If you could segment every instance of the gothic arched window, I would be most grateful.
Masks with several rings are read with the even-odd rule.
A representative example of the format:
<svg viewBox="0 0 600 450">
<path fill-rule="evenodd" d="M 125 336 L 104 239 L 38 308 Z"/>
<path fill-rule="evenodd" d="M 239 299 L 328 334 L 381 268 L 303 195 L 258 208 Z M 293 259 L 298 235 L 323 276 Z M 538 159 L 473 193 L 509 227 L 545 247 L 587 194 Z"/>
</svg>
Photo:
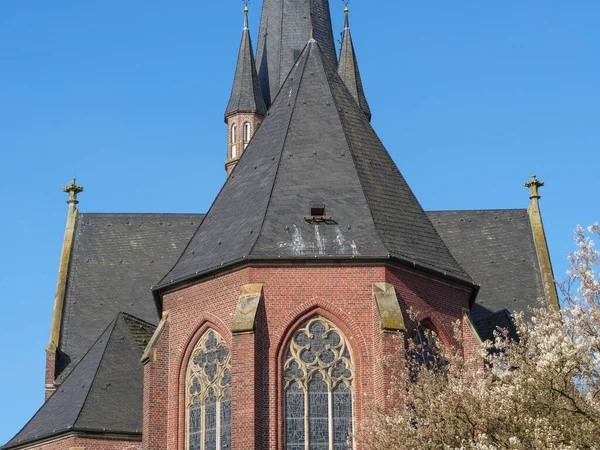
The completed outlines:
<svg viewBox="0 0 600 450">
<path fill-rule="evenodd" d="M 244 148 L 246 147 L 249 142 L 251 138 L 251 127 L 249 122 L 245 122 L 243 128 L 243 136 Z"/>
<path fill-rule="evenodd" d="M 351 439 L 353 426 L 353 386 L 354 368 L 348 344 L 340 330 L 332 323 L 321 317 L 314 317 L 302 325 L 293 335 L 287 347 L 283 370 L 284 380 L 285 450 L 346 450 Z"/>
<path fill-rule="evenodd" d="M 231 157 L 236 159 L 237 155 L 237 144 L 236 146 L 237 138 L 237 126 L 235 123 L 231 125 Z"/>
<path fill-rule="evenodd" d="M 409 346 L 409 356 L 419 365 L 423 365 L 432 370 L 443 370 L 447 363 L 442 354 L 440 346 L 441 342 L 439 335 L 434 330 L 433 326 L 430 321 L 426 319 L 417 325 L 412 337 L 412 342 Z"/>
<path fill-rule="evenodd" d="M 203 334 L 193 351 L 188 366 L 186 377 L 186 450 L 231 450 L 231 382 L 230 353 L 223 339 L 216 331 L 209 329 Z"/>
</svg>

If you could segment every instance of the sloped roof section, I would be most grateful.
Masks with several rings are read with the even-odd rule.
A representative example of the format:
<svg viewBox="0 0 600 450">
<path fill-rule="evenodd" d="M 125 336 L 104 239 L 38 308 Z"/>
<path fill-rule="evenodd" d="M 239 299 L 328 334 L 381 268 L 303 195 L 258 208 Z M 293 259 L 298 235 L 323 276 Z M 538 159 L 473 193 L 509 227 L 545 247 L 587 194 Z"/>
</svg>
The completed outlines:
<svg viewBox="0 0 600 450">
<path fill-rule="evenodd" d="M 346 12 L 344 30 L 342 36 L 342 41 L 338 66 L 338 73 L 355 100 L 369 121 L 371 120 L 372 114 L 365 95 L 356 55 L 349 26 L 348 12 Z"/>
<path fill-rule="evenodd" d="M 304 0 L 300 1 L 278 0 L 264 0 L 262 10 L 257 51 L 257 68 L 263 95 L 267 106 L 270 106 L 309 38 L 312 32 L 315 38 L 321 45 L 326 58 L 333 66 L 337 61 L 336 52 L 332 28 L 329 4 L 328 0 Z"/>
<path fill-rule="evenodd" d="M 142 423 L 143 379 L 143 367 L 140 361 L 143 342 L 148 342 L 156 327 L 132 316 L 120 313 L 114 319 L 57 390 L 17 435 L 1 449 L 7 449 L 68 432 L 77 431 L 99 431 L 114 434 L 141 435 Z"/>
<path fill-rule="evenodd" d="M 247 24 L 247 12 L 245 18 L 246 21 L 242 36 L 231 95 L 225 113 L 225 117 L 240 112 L 254 112 L 264 116 L 266 113 L 266 109 L 258 78 L 250 34 Z"/>
<path fill-rule="evenodd" d="M 496 326 L 506 326 L 506 312 L 525 311 L 536 304 L 537 299 L 544 296 L 542 280 L 529 216 L 526 209 L 508 209 L 502 210 L 448 211 L 435 211 L 427 213 L 435 227 L 458 262 L 480 287 L 476 301 L 471 310 L 471 319 L 483 339 L 490 338 Z"/>
<path fill-rule="evenodd" d="M 154 324 L 158 323 L 159 316 L 150 290 L 172 267 L 202 220 L 204 215 L 192 214 L 95 214 L 81 213 L 78 220 L 68 279 L 56 368 L 57 381 L 61 382 L 88 350 L 119 311 L 128 313 Z"/>
<path fill-rule="evenodd" d="M 162 282 L 163 286 L 240 261 L 256 259 L 333 258 L 391 258 L 468 281 L 468 275 L 455 261 L 362 112 L 315 40 L 311 40 L 302 53 L 263 122 L 179 261 Z M 310 202 L 322 202 L 331 219 L 323 224 L 304 220 L 310 214 Z"/>
</svg>

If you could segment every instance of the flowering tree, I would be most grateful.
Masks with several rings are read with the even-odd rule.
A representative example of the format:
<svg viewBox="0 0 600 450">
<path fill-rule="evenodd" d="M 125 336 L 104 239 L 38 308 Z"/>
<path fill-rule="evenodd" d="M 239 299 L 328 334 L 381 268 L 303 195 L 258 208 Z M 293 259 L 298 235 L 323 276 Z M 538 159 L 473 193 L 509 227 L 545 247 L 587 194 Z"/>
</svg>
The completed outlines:
<svg viewBox="0 0 600 450">
<path fill-rule="evenodd" d="M 460 351 L 423 340 L 418 329 L 408 344 L 407 354 L 403 364 L 391 360 L 385 362 L 392 374 L 391 408 L 376 412 L 359 437 L 366 449 L 487 449 L 600 449 L 600 284 L 595 270 L 600 264 L 600 252 L 594 247 L 594 239 L 600 237 L 600 228 L 596 224 L 586 231 L 579 226 L 574 235 L 578 250 L 569 255 L 570 265 L 567 281 L 560 286 L 563 292 L 564 306 L 560 312 L 541 306 L 531 311 L 532 319 L 526 320 L 522 313 L 513 315 L 519 340 L 511 339 L 506 330 L 497 332 L 494 342 L 484 342 L 478 359 L 466 360 Z M 457 342 L 462 341 L 457 324 Z"/>
</svg>

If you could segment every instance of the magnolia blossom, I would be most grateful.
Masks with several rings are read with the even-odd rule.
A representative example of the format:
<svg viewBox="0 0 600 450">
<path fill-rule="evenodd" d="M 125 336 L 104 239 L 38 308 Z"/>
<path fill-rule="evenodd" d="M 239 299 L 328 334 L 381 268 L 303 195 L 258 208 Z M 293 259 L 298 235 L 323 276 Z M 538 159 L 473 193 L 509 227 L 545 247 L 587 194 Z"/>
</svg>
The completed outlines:
<svg viewBox="0 0 600 450">
<path fill-rule="evenodd" d="M 576 251 L 569 255 L 570 267 L 567 280 L 559 286 L 563 296 L 563 306 L 560 312 L 547 307 L 541 302 L 539 307 L 529 312 L 529 319 L 522 313 L 512 314 L 519 339 L 511 339 L 507 330 L 497 330 L 494 341 L 484 343 L 477 358 L 466 359 L 461 351 L 460 326 L 456 326 L 456 347 L 448 348 L 439 343 L 433 346 L 409 338 L 405 358 L 394 357 L 383 362 L 392 375 L 391 407 L 376 411 L 357 437 L 367 450 L 396 449 L 459 449 L 463 450 L 542 449 L 572 450 L 579 449 L 600 449 L 600 286 L 597 270 L 600 265 L 600 252 L 596 250 L 594 239 L 600 238 L 600 227 L 596 224 L 585 230 L 579 226 L 575 232 Z"/>
</svg>

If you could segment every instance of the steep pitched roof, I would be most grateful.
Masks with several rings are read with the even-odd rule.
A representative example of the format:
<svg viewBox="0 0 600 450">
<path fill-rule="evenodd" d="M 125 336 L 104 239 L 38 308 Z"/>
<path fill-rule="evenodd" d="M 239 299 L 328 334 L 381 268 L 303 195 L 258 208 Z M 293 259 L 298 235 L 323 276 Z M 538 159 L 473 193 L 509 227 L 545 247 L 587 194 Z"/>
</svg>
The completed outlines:
<svg viewBox="0 0 600 450">
<path fill-rule="evenodd" d="M 526 209 L 509 209 L 505 210 L 441 211 L 428 212 L 429 217 L 455 258 L 480 287 L 476 301 L 471 310 L 471 317 L 482 338 L 489 338 L 495 327 L 496 321 L 506 322 L 506 315 L 501 311 L 527 311 L 528 307 L 535 306 L 537 299 L 544 296 L 542 280 L 529 216 Z"/>
<path fill-rule="evenodd" d="M 324 57 L 317 42 L 313 40 L 306 46 L 259 129 L 207 214 L 202 224 L 174 268 L 161 282 L 162 286 L 217 269 L 229 264 L 251 259 L 338 258 L 391 258 L 470 282 L 469 277 L 453 258 L 434 228 L 398 169 L 335 70 Z M 334 216 L 329 223 L 313 223 L 305 220 L 312 201 L 325 202 L 327 215 Z"/>
<path fill-rule="evenodd" d="M 337 60 L 328 0 L 305 0 L 301 1 L 275 0 L 264 0 L 262 10 L 257 51 L 257 67 L 262 90 L 267 106 L 270 106 L 309 38 L 311 34 L 311 28 L 314 37 L 321 45 L 326 58 L 331 64 L 335 64 Z"/>
<path fill-rule="evenodd" d="M 80 431 L 102 432 L 116 434 L 141 435 L 142 422 L 143 378 L 143 367 L 140 361 L 144 346 L 149 340 L 154 330 L 154 326 L 132 316 L 124 314 L 118 314 L 56 391 L 17 435 L 1 449 L 7 449 L 67 432 Z"/>
<path fill-rule="evenodd" d="M 264 116 L 266 113 L 266 108 L 258 79 L 249 29 L 247 20 L 248 18 L 246 9 L 245 14 L 245 25 L 243 30 L 231 95 L 225 113 L 225 117 L 238 112 L 255 112 Z"/>
<path fill-rule="evenodd" d="M 172 267 L 203 218 L 200 214 L 95 214 L 81 213 L 78 220 L 69 271 L 64 309 L 63 313 L 56 371 L 58 382 L 62 381 L 72 368 L 83 356 L 119 311 L 127 312 L 150 323 L 158 323 L 159 316 L 152 298 L 151 289 Z"/>
<path fill-rule="evenodd" d="M 346 10 L 345 22 L 338 66 L 338 73 L 355 100 L 370 122 L 372 115 L 364 91 L 353 43 L 349 25 L 348 11 Z"/>
</svg>

